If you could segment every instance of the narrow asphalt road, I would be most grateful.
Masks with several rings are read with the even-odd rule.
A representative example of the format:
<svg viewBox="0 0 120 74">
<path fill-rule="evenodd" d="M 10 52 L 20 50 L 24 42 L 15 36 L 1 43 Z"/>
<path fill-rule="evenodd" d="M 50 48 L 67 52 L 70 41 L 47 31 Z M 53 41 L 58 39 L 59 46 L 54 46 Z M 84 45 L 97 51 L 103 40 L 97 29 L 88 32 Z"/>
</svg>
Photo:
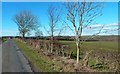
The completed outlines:
<svg viewBox="0 0 120 74">
<path fill-rule="evenodd" d="M 10 40 L 6 41 L 6 42 L 2 44 L 2 72 L 32 72 L 31 68 L 28 62 L 21 52 L 20 50 L 16 45 L 13 40 Z"/>
</svg>

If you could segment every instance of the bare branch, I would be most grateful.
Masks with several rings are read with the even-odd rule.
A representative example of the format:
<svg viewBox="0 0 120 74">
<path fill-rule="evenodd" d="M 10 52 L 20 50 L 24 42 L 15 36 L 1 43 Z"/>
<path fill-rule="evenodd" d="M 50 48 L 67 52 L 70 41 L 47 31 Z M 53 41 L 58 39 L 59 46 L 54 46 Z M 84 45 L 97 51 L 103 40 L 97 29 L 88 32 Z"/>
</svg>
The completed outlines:
<svg viewBox="0 0 120 74">
<path fill-rule="evenodd" d="M 36 30 L 38 27 L 39 23 L 38 22 L 38 18 L 35 16 L 29 11 L 21 11 L 20 13 L 16 14 L 13 20 L 18 26 L 19 33 L 23 36 L 24 39 L 25 34 L 30 33 L 31 30 Z"/>
<path fill-rule="evenodd" d="M 75 35 L 75 39 L 77 50 L 77 64 L 79 60 L 79 56 L 80 44 L 80 40 L 82 35 L 82 31 L 84 27 L 86 27 L 92 23 L 95 19 L 97 16 L 101 14 L 101 10 L 99 13 L 98 10 L 98 9 L 102 8 L 101 7 L 99 3 L 97 4 L 98 3 L 87 2 L 84 0 L 83 1 L 82 3 L 81 1 L 81 3 L 77 1 L 78 2 L 72 2 L 70 3 L 69 1 L 65 4 L 64 5 L 67 11 L 67 20 L 69 20 L 72 24 L 73 28 L 74 26 Z M 101 33 L 99 32 L 101 32 L 101 28 L 100 31 L 94 35 Z M 71 28 L 70 29 L 73 31 Z"/>
</svg>

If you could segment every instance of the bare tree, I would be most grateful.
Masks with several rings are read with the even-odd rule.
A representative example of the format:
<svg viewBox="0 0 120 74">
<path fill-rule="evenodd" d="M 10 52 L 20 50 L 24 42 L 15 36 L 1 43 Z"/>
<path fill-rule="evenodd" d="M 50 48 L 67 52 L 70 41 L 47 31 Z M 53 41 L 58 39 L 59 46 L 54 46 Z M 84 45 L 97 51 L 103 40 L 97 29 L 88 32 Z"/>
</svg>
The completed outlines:
<svg viewBox="0 0 120 74">
<path fill-rule="evenodd" d="M 36 30 L 35 35 L 37 38 L 41 38 L 43 36 L 43 32 L 39 30 Z"/>
<path fill-rule="evenodd" d="M 49 26 L 50 30 L 48 31 L 47 31 L 51 38 L 50 37 L 51 43 L 51 49 L 50 47 L 51 50 L 51 54 L 53 50 L 53 46 L 54 34 L 57 30 L 57 28 L 56 28 L 58 24 L 58 23 L 60 20 L 60 12 L 58 8 L 52 5 L 48 7 L 48 14 L 49 22 Z"/>
<path fill-rule="evenodd" d="M 13 19 L 13 20 L 18 26 L 19 33 L 21 34 L 24 39 L 25 35 L 30 33 L 30 31 L 35 30 L 38 28 L 38 18 L 35 16 L 29 11 L 25 11 L 27 10 L 23 11 L 22 11 L 15 15 Z"/>
<path fill-rule="evenodd" d="M 80 50 L 81 42 L 80 42 L 83 29 L 84 28 L 88 26 L 89 25 L 93 24 L 94 20 L 99 16 L 101 15 L 102 5 L 101 3 L 91 2 L 85 2 L 85 0 L 82 1 L 84 2 L 66 2 L 64 5 L 67 11 L 67 20 L 70 21 L 74 28 L 74 29 L 71 28 L 72 31 L 74 31 L 75 37 L 76 46 L 77 50 L 77 63 L 79 63 L 79 56 Z"/>
</svg>

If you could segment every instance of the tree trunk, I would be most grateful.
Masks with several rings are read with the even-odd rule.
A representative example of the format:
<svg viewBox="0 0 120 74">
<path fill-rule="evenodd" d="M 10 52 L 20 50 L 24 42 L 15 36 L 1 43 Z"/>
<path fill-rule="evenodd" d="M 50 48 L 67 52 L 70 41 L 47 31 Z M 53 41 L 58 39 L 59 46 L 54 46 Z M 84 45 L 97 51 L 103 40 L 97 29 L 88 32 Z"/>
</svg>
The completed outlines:
<svg viewBox="0 0 120 74">
<path fill-rule="evenodd" d="M 53 50 L 53 42 L 51 42 L 51 54 Z"/>
<path fill-rule="evenodd" d="M 77 52 L 77 63 L 79 63 L 79 59 L 80 47 L 80 41 L 79 43 L 80 40 L 78 35 L 76 36 L 76 40 Z"/>
<path fill-rule="evenodd" d="M 79 63 L 79 59 L 80 47 L 79 42 L 77 42 L 76 46 L 77 44 L 77 63 Z"/>
<path fill-rule="evenodd" d="M 22 34 L 23 39 L 25 36 L 25 34 Z"/>
<path fill-rule="evenodd" d="M 23 41 L 25 41 L 25 33 L 23 33 L 22 36 Z"/>
<path fill-rule="evenodd" d="M 24 42 L 25 40 L 25 34 L 27 33 L 23 32 L 22 33 L 22 38 Z"/>
<path fill-rule="evenodd" d="M 51 54 L 53 51 L 53 35 L 51 38 Z"/>
</svg>

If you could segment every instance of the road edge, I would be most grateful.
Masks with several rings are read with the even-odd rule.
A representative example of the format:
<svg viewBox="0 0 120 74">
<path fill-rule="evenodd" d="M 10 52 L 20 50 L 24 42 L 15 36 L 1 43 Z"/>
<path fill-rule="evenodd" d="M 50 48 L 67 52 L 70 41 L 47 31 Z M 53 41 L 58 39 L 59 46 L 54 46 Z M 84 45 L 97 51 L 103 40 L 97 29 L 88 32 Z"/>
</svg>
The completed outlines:
<svg viewBox="0 0 120 74">
<path fill-rule="evenodd" d="M 16 47 L 18 51 L 19 56 L 18 54 L 19 57 L 20 55 L 24 56 L 24 59 L 26 59 L 27 63 L 30 67 L 32 72 L 34 73 L 35 72 L 39 72 L 37 68 L 35 68 L 35 67 L 31 62 L 27 56 L 26 56 L 22 50 L 22 48 L 21 50 L 15 42 L 16 46 Z"/>
</svg>

